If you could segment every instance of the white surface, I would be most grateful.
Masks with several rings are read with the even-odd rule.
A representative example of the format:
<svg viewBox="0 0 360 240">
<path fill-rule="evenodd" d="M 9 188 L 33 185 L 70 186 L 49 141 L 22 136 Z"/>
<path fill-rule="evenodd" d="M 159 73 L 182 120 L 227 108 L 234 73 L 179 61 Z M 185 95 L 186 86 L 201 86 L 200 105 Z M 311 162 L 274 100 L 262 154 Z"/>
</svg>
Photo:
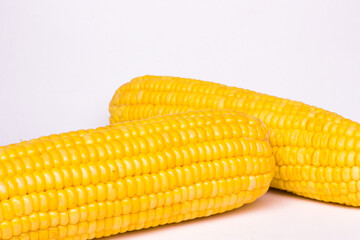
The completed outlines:
<svg viewBox="0 0 360 240">
<path fill-rule="evenodd" d="M 0 146 L 44 135 L 82 128 L 89 128 L 107 124 L 109 102 L 117 87 L 134 77 L 146 74 L 182 76 L 218 82 L 303 101 L 341 114 L 356 121 L 360 121 L 360 1 L 354 1 L 185 1 L 10 1 L 0 1 Z M 360 215 L 359 209 L 312 201 L 279 192 L 271 191 L 262 198 L 250 205 L 223 215 L 122 235 L 127 239 L 221 239 L 323 239 L 358 239 Z"/>
</svg>

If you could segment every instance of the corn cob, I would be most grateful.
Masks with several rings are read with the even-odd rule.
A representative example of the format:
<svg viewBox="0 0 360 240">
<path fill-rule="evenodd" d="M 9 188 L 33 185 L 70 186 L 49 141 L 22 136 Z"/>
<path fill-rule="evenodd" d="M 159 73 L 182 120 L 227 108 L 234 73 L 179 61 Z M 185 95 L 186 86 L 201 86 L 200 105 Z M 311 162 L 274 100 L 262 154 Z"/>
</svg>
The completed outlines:
<svg viewBox="0 0 360 240">
<path fill-rule="evenodd" d="M 296 101 L 284 99 L 247 90 L 204 81 L 173 77 L 145 76 L 134 79 L 117 90 L 110 104 L 110 119 L 112 123 L 192 110 L 207 109 L 231 109 L 246 113 L 262 120 L 270 130 L 270 143 L 273 148 L 276 163 L 275 176 L 271 184 L 272 187 L 288 191 L 303 196 L 319 200 L 356 206 L 360 206 L 360 125 L 331 112 Z"/>
<path fill-rule="evenodd" d="M 266 192 L 274 174 L 275 162 L 269 142 L 267 141 L 268 133 L 265 127 L 259 120 L 234 111 L 220 110 L 190 112 L 116 124 L 96 129 L 84 130 L 45 137 L 0 148 L 0 235 L 0 239 L 89 239 L 206 216 L 230 210 L 251 202 Z"/>
</svg>

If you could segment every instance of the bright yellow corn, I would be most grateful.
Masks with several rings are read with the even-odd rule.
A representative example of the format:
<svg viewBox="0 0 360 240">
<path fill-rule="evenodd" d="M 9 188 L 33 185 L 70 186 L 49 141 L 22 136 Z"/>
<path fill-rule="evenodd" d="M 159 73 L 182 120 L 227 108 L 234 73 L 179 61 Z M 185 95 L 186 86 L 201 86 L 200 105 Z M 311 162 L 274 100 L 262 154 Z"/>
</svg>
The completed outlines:
<svg viewBox="0 0 360 240">
<path fill-rule="evenodd" d="M 289 191 L 303 196 L 328 202 L 333 202 L 356 206 L 360 206 L 360 124 L 344 118 L 334 113 L 299 102 L 275 97 L 243 89 L 213 83 L 190 79 L 171 77 L 145 76 L 137 78 L 122 86 L 118 89 L 110 104 L 111 122 L 119 122 L 127 120 L 139 119 L 154 116 L 200 109 L 233 109 L 256 117 L 263 121 L 271 131 L 270 142 L 273 148 L 277 165 L 274 179 L 271 184 L 272 187 Z"/>
<path fill-rule="evenodd" d="M 97 129 L 60 134 L 11 145 L 0 148 L 0 239 L 89 239 L 206 216 L 234 209 L 254 200 L 266 192 L 274 174 L 275 161 L 267 137 L 268 132 L 265 127 L 259 120 L 233 111 L 219 110 L 210 110 L 171 115 L 111 125 Z"/>
</svg>

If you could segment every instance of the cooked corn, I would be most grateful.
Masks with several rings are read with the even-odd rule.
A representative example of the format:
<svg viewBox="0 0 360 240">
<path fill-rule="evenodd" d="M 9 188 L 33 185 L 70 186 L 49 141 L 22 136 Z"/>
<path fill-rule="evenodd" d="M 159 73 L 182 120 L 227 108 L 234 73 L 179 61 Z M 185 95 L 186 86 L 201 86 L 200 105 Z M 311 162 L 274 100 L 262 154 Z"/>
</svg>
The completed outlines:
<svg viewBox="0 0 360 240">
<path fill-rule="evenodd" d="M 230 210 L 251 202 L 266 192 L 274 174 L 275 161 L 267 137 L 268 132 L 260 120 L 232 111 L 211 110 L 179 114 L 111 125 L 98 129 L 60 134 L 11 145 L 0 148 L 0 239 L 89 239 L 206 216 Z"/>
<path fill-rule="evenodd" d="M 276 170 L 275 177 L 271 184 L 272 187 L 289 191 L 303 196 L 328 202 L 333 202 L 356 206 L 360 206 L 360 125 L 337 114 L 298 102 L 258 93 L 243 89 L 213 83 L 190 79 L 172 77 L 144 76 L 135 79 L 119 88 L 113 98 L 110 105 L 111 121 L 112 123 L 192 110 L 205 109 L 233 109 L 256 117 L 263 121 L 271 131 L 270 142 L 274 151 L 276 162 Z"/>
</svg>

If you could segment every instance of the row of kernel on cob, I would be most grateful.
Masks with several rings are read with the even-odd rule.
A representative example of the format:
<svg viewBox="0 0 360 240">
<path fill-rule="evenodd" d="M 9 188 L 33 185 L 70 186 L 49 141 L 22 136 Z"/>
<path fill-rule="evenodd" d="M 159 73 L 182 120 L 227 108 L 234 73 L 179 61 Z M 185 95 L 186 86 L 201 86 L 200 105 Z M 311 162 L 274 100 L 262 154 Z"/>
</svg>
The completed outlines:
<svg viewBox="0 0 360 240">
<path fill-rule="evenodd" d="M 183 78 L 144 76 L 133 80 L 117 90 L 110 104 L 111 125 L 94 129 L 77 131 L 44 137 L 6 146 L 0 148 L 0 239 L 90 239 L 216 214 L 236 208 L 255 200 L 266 192 L 270 186 L 319 200 L 360 206 L 360 129 L 359 124 L 327 111 L 297 102 L 213 83 Z"/>
</svg>

